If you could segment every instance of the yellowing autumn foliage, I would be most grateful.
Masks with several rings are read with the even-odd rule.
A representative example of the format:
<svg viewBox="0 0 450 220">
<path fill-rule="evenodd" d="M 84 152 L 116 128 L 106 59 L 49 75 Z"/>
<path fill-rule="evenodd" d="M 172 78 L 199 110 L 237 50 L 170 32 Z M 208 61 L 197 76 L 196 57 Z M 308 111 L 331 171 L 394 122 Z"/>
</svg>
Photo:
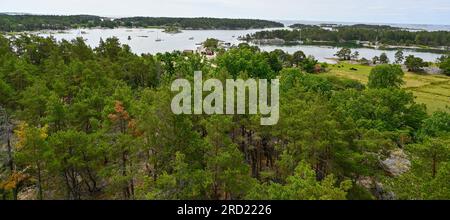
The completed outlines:
<svg viewBox="0 0 450 220">
<path fill-rule="evenodd" d="M 42 139 L 46 139 L 48 136 L 48 129 L 49 127 L 47 123 L 44 127 L 40 128 L 40 138 Z"/>
<path fill-rule="evenodd" d="M 0 183 L 0 189 L 5 190 L 11 190 L 16 189 L 18 185 L 25 181 L 29 179 L 29 175 L 25 174 L 21 172 L 14 171 L 8 178 L 6 181 Z"/>
<path fill-rule="evenodd" d="M 28 127 L 29 127 L 27 123 L 22 122 L 22 123 L 19 124 L 18 129 L 13 132 L 16 134 L 17 138 L 18 142 L 17 140 L 16 148 L 19 149 L 23 148 L 24 144 L 25 146 L 26 136 L 26 131 Z"/>
<path fill-rule="evenodd" d="M 23 148 L 26 144 L 29 138 L 28 136 L 31 132 L 31 128 L 32 129 L 28 124 L 23 122 L 24 123 L 19 124 L 18 129 L 13 132 L 16 134 L 18 140 L 16 146 L 17 149 L 19 150 Z M 41 128 L 37 128 L 39 133 L 39 137 L 41 140 L 45 140 L 48 136 L 48 130 L 49 126 L 47 125 L 45 125 L 45 126 Z"/>
</svg>

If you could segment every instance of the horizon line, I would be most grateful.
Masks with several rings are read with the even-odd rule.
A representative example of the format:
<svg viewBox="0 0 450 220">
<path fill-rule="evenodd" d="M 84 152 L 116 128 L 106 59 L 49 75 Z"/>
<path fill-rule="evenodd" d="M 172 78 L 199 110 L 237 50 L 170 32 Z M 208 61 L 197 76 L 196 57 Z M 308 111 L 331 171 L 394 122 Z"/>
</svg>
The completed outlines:
<svg viewBox="0 0 450 220">
<path fill-rule="evenodd" d="M 95 16 L 105 18 L 131 18 L 135 17 L 158 18 L 205 18 L 228 19 L 242 19 L 263 20 L 277 22 L 285 21 L 302 22 L 312 22 L 335 23 L 343 23 L 358 24 L 381 25 L 422 25 L 445 26 L 450 26 L 450 24 L 425 23 L 418 23 L 390 22 L 364 21 L 347 21 L 339 20 L 312 20 L 296 18 L 265 18 L 243 17 L 224 17 L 202 16 L 161 16 L 139 15 L 103 15 L 84 13 L 69 13 L 65 14 L 59 13 L 52 14 L 46 13 L 38 13 L 22 12 L 6 11 L 4 12 L 0 12 L 0 14 L 4 14 L 14 16 L 26 15 L 49 16 Z"/>
</svg>

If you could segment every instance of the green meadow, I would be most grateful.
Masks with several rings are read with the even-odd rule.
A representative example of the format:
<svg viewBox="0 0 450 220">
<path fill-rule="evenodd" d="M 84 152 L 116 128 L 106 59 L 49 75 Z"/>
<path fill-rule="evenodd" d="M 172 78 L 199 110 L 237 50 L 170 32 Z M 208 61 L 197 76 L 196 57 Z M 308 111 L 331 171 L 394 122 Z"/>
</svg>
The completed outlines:
<svg viewBox="0 0 450 220">
<path fill-rule="evenodd" d="M 431 113 L 440 110 L 450 112 L 450 77 L 443 75 L 420 74 L 418 73 L 406 72 L 404 78 L 405 83 L 404 88 L 413 92 L 416 97 L 416 101 L 427 105 L 428 112 Z M 324 74 L 356 80 L 361 82 L 367 85 L 369 74 L 373 67 L 364 65 L 344 63 L 340 63 L 338 64 L 330 65 L 330 71 Z"/>
</svg>

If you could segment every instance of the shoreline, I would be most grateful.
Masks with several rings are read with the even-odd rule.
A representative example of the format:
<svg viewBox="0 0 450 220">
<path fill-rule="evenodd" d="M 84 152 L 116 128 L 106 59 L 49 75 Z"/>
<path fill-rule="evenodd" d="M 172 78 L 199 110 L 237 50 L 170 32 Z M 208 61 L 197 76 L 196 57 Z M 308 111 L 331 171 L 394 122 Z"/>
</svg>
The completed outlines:
<svg viewBox="0 0 450 220">
<path fill-rule="evenodd" d="M 327 47 L 340 48 L 347 47 L 353 49 L 363 49 L 361 48 L 369 49 L 390 51 L 403 50 L 416 52 L 420 52 L 438 54 L 442 54 L 442 55 L 450 53 L 450 47 L 447 49 L 443 49 L 435 47 L 422 46 L 418 45 L 411 46 L 403 45 L 384 45 L 376 46 L 372 45 L 358 44 L 351 42 L 337 43 L 339 42 L 325 42 L 319 41 L 299 43 L 297 42 L 272 43 L 254 43 L 255 40 L 261 42 L 265 41 L 269 42 L 277 39 L 253 39 L 244 41 L 246 42 L 261 46 L 303 46 L 301 45 L 308 46 L 323 46 Z M 440 47 L 445 47 L 444 45 Z"/>
</svg>

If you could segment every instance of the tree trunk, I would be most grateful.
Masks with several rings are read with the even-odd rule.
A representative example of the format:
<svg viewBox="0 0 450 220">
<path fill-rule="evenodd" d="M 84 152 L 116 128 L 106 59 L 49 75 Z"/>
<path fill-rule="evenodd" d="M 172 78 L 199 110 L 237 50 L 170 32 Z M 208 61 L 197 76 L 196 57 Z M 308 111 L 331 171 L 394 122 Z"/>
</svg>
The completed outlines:
<svg viewBox="0 0 450 220">
<path fill-rule="evenodd" d="M 14 171 L 14 162 L 12 153 L 11 136 L 11 128 L 8 122 L 7 123 L 7 146 L 8 162 L 7 164 L 9 168 L 11 175 Z M 16 188 L 14 189 L 13 190 L 13 200 L 17 200 L 18 194 L 18 189 Z"/>
<path fill-rule="evenodd" d="M 436 155 L 433 155 L 432 162 L 432 178 L 434 179 L 436 175 L 437 171 L 437 168 Z"/>
<path fill-rule="evenodd" d="M 127 160 L 126 157 L 126 152 L 123 152 L 122 155 L 122 168 L 121 166 L 122 172 L 122 176 L 125 177 L 127 176 L 126 167 Z M 129 199 L 130 195 L 129 194 L 128 184 L 127 182 L 123 188 L 123 193 L 124 199 Z"/>
<path fill-rule="evenodd" d="M 41 169 L 39 162 L 37 165 L 38 175 L 38 181 L 37 185 L 38 189 L 38 200 L 43 200 L 43 195 L 42 184 Z"/>
<path fill-rule="evenodd" d="M 12 153 L 12 149 L 10 135 L 10 130 L 8 127 L 7 136 L 7 143 L 8 159 L 8 166 L 10 170 L 11 174 L 14 170 L 14 163 Z"/>
</svg>

